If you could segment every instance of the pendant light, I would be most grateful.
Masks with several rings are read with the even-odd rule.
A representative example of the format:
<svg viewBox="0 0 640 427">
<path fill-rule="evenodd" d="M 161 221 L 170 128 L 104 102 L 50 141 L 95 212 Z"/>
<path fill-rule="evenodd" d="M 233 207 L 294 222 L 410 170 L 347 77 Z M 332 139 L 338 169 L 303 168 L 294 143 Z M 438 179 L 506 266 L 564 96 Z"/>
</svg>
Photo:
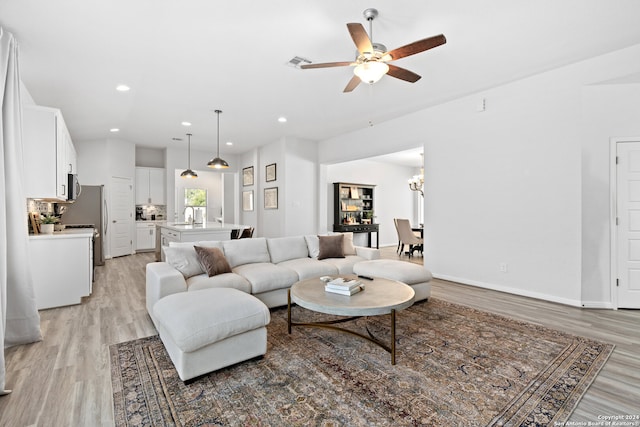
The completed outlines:
<svg viewBox="0 0 640 427">
<path fill-rule="evenodd" d="M 193 179 L 198 177 L 197 173 L 190 169 L 190 139 L 192 135 L 192 134 L 189 133 L 185 135 L 189 136 L 188 137 L 188 166 L 187 170 L 186 170 L 181 173 L 181 177 L 187 179 Z"/>
<path fill-rule="evenodd" d="M 208 162 L 207 166 L 211 168 L 218 169 L 229 168 L 229 164 L 224 160 L 220 158 L 220 127 L 219 123 L 221 110 L 214 110 L 217 115 L 217 156 L 213 159 Z"/>
</svg>

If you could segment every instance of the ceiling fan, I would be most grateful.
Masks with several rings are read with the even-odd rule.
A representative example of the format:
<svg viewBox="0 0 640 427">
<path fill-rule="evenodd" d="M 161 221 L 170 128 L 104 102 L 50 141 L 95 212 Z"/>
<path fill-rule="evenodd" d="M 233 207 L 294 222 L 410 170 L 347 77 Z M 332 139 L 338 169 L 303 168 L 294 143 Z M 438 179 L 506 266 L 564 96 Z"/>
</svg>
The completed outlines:
<svg viewBox="0 0 640 427">
<path fill-rule="evenodd" d="M 311 64 L 301 65 L 302 69 L 324 68 L 346 66 L 355 66 L 354 75 L 345 88 L 343 92 L 352 92 L 361 81 L 372 84 L 378 81 L 384 74 L 412 83 L 419 80 L 421 76 L 409 70 L 387 63 L 428 50 L 446 43 L 446 38 L 443 34 L 422 39 L 387 52 L 385 45 L 377 43 L 372 43 L 372 22 L 378 15 L 377 9 L 369 8 L 362 13 L 369 22 L 369 35 L 360 23 L 348 23 L 347 27 L 350 34 L 357 47 L 358 53 L 355 61 L 351 61 Z"/>
</svg>

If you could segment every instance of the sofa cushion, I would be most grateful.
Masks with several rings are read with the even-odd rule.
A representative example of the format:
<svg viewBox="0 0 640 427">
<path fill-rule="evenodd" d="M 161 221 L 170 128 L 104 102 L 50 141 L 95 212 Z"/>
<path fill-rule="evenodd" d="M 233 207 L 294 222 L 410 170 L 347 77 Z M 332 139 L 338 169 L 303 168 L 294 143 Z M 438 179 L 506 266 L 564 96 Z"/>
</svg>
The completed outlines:
<svg viewBox="0 0 640 427">
<path fill-rule="evenodd" d="M 360 262 L 365 261 L 365 258 L 358 256 L 354 255 L 350 255 L 343 258 L 330 258 L 324 259 L 320 262 L 328 263 L 338 269 L 338 274 L 353 274 L 354 265 Z"/>
<path fill-rule="evenodd" d="M 289 287 L 299 280 L 297 273 L 293 270 L 277 265 L 270 263 L 251 263 L 241 265 L 233 268 L 233 272 L 242 276 L 250 282 L 251 286 L 251 294 L 257 294 L 263 292 Z"/>
<path fill-rule="evenodd" d="M 326 275 L 338 275 L 338 268 L 330 264 L 307 257 L 308 258 L 301 258 L 289 260 L 280 263 L 277 265 L 294 270 L 297 274 L 299 279 L 297 280 L 302 280 L 313 277 L 318 277 Z"/>
<path fill-rule="evenodd" d="M 204 273 L 204 271 L 199 261 L 194 247 L 192 246 L 180 247 L 163 247 L 166 262 L 182 273 L 185 279 L 197 275 Z"/>
<path fill-rule="evenodd" d="M 356 255 L 356 250 L 353 242 L 354 236 L 353 232 L 345 232 L 340 234 L 344 235 L 343 236 L 343 247 L 344 255 Z"/>
<path fill-rule="evenodd" d="M 298 236 L 297 237 L 267 238 L 267 242 L 270 258 L 272 263 L 277 264 L 281 262 L 298 258 L 308 258 L 309 254 L 307 244 L 303 236 Z"/>
<path fill-rule="evenodd" d="M 319 240 L 319 251 L 318 260 L 329 258 L 344 258 L 344 250 L 343 245 L 344 235 L 340 234 L 335 235 L 327 236 L 318 236 Z"/>
<path fill-rule="evenodd" d="M 238 266 L 251 263 L 269 263 L 270 259 L 266 239 L 262 237 L 262 238 L 239 239 L 223 241 L 224 253 L 232 269 Z"/>
<path fill-rule="evenodd" d="M 214 276 L 208 277 L 206 273 L 201 275 L 193 276 L 186 280 L 188 291 L 193 291 L 212 288 L 233 288 L 246 293 L 251 293 L 251 284 L 243 277 L 234 273 L 225 273 Z"/>
<path fill-rule="evenodd" d="M 170 295 L 160 300 L 155 304 L 153 309 L 156 319 L 169 334 L 177 346 L 184 352 L 192 352 L 212 343 L 255 329 L 265 327 L 270 321 L 270 313 L 267 307 L 258 299 L 250 295 L 232 288 L 220 288 L 181 293 Z"/>
<path fill-rule="evenodd" d="M 422 266 L 415 264 L 397 260 L 379 259 L 378 260 L 366 261 L 358 263 L 353 269 L 355 274 L 360 274 L 375 277 L 380 277 L 388 279 L 400 281 L 408 285 L 429 282 L 432 278 L 431 272 Z"/>
<path fill-rule="evenodd" d="M 208 248 L 206 247 L 194 246 L 198 258 L 203 268 L 209 277 L 225 273 L 232 273 L 231 269 L 221 249 L 214 247 Z"/>
<path fill-rule="evenodd" d="M 198 241 L 196 242 L 169 242 L 169 247 L 190 247 L 194 246 L 207 247 L 216 247 L 223 250 L 223 241 Z"/>
<path fill-rule="evenodd" d="M 307 244 L 309 257 L 313 258 L 317 258 L 319 254 L 319 239 L 318 235 L 306 235 L 308 236 L 304 236 Z"/>
</svg>

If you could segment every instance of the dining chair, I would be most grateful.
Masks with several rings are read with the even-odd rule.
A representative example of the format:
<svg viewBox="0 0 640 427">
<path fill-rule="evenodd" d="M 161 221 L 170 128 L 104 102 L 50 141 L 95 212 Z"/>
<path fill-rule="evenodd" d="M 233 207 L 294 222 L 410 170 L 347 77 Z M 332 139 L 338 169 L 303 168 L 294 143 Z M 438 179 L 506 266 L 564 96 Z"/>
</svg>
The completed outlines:
<svg viewBox="0 0 640 427">
<path fill-rule="evenodd" d="M 408 252 L 409 257 L 411 257 L 414 251 L 419 250 L 422 254 L 423 248 L 423 239 L 415 235 L 408 219 L 402 219 L 398 218 L 397 221 L 398 233 L 404 250 L 404 245 L 409 245 Z"/>
<path fill-rule="evenodd" d="M 397 235 L 398 239 L 398 243 L 396 251 L 399 255 L 401 252 L 401 244 L 403 249 L 403 247 L 402 242 L 400 236 L 399 230 L 398 229 L 397 218 L 393 218 L 393 220 Z"/>
</svg>

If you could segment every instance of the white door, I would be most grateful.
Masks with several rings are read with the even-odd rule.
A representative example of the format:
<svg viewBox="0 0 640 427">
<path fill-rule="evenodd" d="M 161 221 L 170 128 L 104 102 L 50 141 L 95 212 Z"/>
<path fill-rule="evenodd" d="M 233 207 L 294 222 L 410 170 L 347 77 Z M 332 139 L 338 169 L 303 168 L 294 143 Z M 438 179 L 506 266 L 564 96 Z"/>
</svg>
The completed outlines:
<svg viewBox="0 0 640 427">
<path fill-rule="evenodd" d="M 130 178 L 111 177 L 111 204 L 109 224 L 111 257 L 115 257 L 133 254 L 133 238 L 132 234 L 133 224 L 133 209 L 134 203 L 133 186 Z"/>
<path fill-rule="evenodd" d="M 617 299 L 617 308 L 640 308 L 640 141 L 636 142 L 617 142 L 616 147 L 617 164 L 616 173 L 616 198 L 617 234 L 616 238 L 617 252 L 617 281 L 616 285 Z"/>
</svg>

